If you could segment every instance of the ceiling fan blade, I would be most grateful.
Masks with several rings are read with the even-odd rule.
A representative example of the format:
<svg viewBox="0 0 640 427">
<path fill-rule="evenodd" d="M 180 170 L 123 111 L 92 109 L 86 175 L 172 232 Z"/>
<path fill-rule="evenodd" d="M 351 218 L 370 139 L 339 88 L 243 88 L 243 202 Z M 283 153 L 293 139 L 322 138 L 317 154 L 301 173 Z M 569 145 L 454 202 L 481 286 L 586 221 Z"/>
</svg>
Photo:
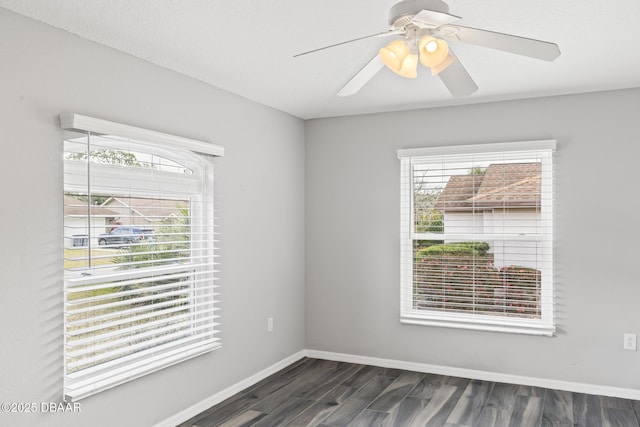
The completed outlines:
<svg viewBox="0 0 640 427">
<path fill-rule="evenodd" d="M 444 38 L 453 38 L 468 43 L 495 49 L 548 61 L 552 61 L 560 55 L 560 51 L 558 45 L 554 43 L 512 35 L 485 30 L 455 25 L 445 25 L 437 29 Z"/>
<path fill-rule="evenodd" d="M 292 57 L 297 57 L 305 55 L 327 49 L 357 41 L 375 37 L 382 37 L 391 36 L 399 34 L 404 34 L 406 31 L 403 29 L 398 29 L 394 30 L 390 30 L 378 33 L 357 38 L 349 40 L 315 49 L 305 52 L 294 55 Z"/>
<path fill-rule="evenodd" d="M 438 75 L 449 91 L 454 97 L 464 97 L 469 96 L 478 90 L 478 87 L 459 60 L 450 50 L 449 53 L 454 57 L 454 61 L 445 69 L 438 74 Z"/>
<path fill-rule="evenodd" d="M 336 95 L 343 97 L 352 95 L 356 93 L 384 66 L 384 64 L 377 53 L 374 58 L 363 67 Z"/>
<path fill-rule="evenodd" d="M 434 28 L 438 27 L 442 25 L 449 24 L 462 18 L 461 17 L 442 12 L 435 11 L 431 10 L 422 10 L 415 15 L 411 20 L 412 23 L 422 28 Z"/>
</svg>

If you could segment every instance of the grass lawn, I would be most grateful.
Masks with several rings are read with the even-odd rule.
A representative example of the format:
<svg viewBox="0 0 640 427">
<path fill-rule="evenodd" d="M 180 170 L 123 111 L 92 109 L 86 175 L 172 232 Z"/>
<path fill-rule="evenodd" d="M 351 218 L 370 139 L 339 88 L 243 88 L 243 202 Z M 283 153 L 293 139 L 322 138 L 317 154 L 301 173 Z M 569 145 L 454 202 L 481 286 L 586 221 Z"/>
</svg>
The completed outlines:
<svg viewBox="0 0 640 427">
<path fill-rule="evenodd" d="M 88 248 L 64 248 L 64 269 L 88 267 Z M 117 250 L 109 249 L 92 249 L 91 254 L 93 259 L 92 264 L 94 266 L 107 265 L 113 265 L 112 260 L 113 256 L 117 254 Z M 112 293 L 117 291 L 117 288 L 107 288 L 102 289 L 72 294 L 68 297 L 70 301 L 83 298 L 102 295 Z"/>
<path fill-rule="evenodd" d="M 64 248 L 64 269 L 87 267 L 88 265 L 88 252 L 87 248 Z M 93 259 L 92 264 L 96 266 L 112 264 L 112 257 L 118 252 L 111 249 L 92 249 L 91 254 Z"/>
</svg>

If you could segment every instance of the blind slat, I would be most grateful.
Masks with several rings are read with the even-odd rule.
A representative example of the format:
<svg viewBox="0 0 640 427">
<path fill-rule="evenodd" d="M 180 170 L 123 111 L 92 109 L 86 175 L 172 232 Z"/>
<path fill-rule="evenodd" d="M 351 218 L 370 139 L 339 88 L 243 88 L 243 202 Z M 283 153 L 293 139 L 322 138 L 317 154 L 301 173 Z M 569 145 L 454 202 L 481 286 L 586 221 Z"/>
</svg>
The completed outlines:
<svg viewBox="0 0 640 427">
<path fill-rule="evenodd" d="M 91 382 L 79 381 L 81 377 L 74 375 L 69 375 L 70 382 L 65 388 L 65 401 L 75 401 L 90 396 L 96 393 L 116 386 L 175 364 L 206 353 L 220 347 L 219 339 L 208 339 L 208 340 L 195 343 L 190 345 L 180 342 L 181 347 L 153 356 L 152 352 L 142 354 L 141 357 L 128 359 L 128 357 L 118 363 L 126 363 L 124 369 L 108 363 L 103 364 L 107 369 L 95 372 L 87 368 L 87 374 L 91 374 L 93 379 Z"/>
<path fill-rule="evenodd" d="M 164 310 L 162 314 L 159 312 L 154 315 L 136 316 L 125 320 L 89 325 L 77 330 L 68 331 L 65 335 L 69 338 L 66 344 L 68 348 L 80 345 L 85 345 L 128 334 L 133 332 L 155 327 L 164 323 L 175 322 L 185 319 L 193 319 L 193 313 L 175 314 L 193 308 L 198 308 L 198 316 L 208 315 L 218 310 L 215 309 L 206 309 L 204 305 L 210 305 L 211 303 L 206 304 L 192 304 L 191 307 L 185 306 L 175 307 L 175 310 Z M 165 316 L 153 322 L 148 320 L 160 316 Z M 88 334 L 92 335 L 84 339 L 76 338 Z M 125 316 L 131 314 L 127 312 L 119 313 Z M 121 326 L 133 323 L 133 326 L 125 327 Z M 109 331 L 100 333 L 97 331 Z M 117 329 L 112 331 L 109 329 Z"/>
<path fill-rule="evenodd" d="M 72 369 L 82 366 L 89 366 L 111 360 L 116 356 L 128 355 L 137 352 L 142 349 L 146 349 L 156 347 L 160 344 L 171 342 L 184 337 L 188 337 L 192 340 L 199 336 L 199 331 L 211 329 L 212 323 L 205 325 L 194 326 L 192 323 L 187 321 L 162 327 L 157 327 L 155 330 L 131 335 L 131 339 L 128 345 L 112 350 L 108 349 L 116 347 L 115 342 L 121 343 L 127 341 L 119 340 L 114 340 L 112 345 L 97 345 L 92 347 L 90 351 L 82 352 L 75 352 L 71 351 L 67 353 L 68 364 L 68 368 Z M 144 338 L 146 335 L 154 338 L 140 342 L 134 344 L 135 340 Z M 180 329 L 178 331 L 168 334 L 163 334 L 166 330 Z M 203 321 L 212 321 L 213 317 L 203 318 Z M 77 355 L 85 356 L 73 362 Z M 98 353 L 92 357 L 86 355 Z"/>
<path fill-rule="evenodd" d="M 178 304 L 188 304 L 198 306 L 205 303 L 199 302 L 201 298 L 190 296 L 180 300 L 171 300 L 155 303 L 151 306 L 141 306 L 128 309 L 125 314 L 132 317 L 122 320 L 123 323 L 129 321 L 145 320 L 156 316 L 169 314 L 183 309 L 182 305 L 175 306 Z M 85 325 L 98 324 L 122 317 L 122 313 L 118 311 L 112 311 L 102 315 L 94 315 L 90 317 L 81 317 L 77 320 L 67 322 L 68 330 L 73 332 L 77 328 L 81 328 Z M 139 313 L 146 313 L 144 314 L 136 315 Z"/>
</svg>

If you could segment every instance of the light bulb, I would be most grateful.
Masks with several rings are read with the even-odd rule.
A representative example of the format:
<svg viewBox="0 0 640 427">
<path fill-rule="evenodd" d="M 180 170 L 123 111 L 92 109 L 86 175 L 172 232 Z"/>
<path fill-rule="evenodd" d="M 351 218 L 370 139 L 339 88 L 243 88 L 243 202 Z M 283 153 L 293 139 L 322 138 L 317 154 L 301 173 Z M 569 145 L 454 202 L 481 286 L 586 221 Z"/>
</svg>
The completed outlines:
<svg viewBox="0 0 640 427">
<path fill-rule="evenodd" d="M 448 44 L 443 40 L 427 35 L 421 38 L 419 42 L 420 62 L 427 67 L 436 67 L 442 63 L 447 58 L 449 49 L 448 48 Z"/>
<path fill-rule="evenodd" d="M 438 45 L 436 41 L 434 40 L 432 40 L 428 42 L 425 47 L 426 51 L 432 53 L 436 51 L 438 47 Z"/>
</svg>

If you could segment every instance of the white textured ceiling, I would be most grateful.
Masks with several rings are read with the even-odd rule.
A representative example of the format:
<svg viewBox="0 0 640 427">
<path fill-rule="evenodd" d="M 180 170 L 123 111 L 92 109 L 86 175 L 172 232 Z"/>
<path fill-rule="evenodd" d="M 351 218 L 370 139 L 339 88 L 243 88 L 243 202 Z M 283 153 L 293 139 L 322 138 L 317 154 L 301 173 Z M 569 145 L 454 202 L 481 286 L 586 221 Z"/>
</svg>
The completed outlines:
<svg viewBox="0 0 640 427">
<path fill-rule="evenodd" d="M 357 95 L 343 98 L 334 95 L 389 39 L 372 38 L 293 59 L 294 54 L 387 29 L 388 10 L 396 1 L 344 0 L 0 0 L 0 6 L 235 93 L 244 97 L 305 119 L 310 118 L 450 105 L 640 86 L 640 24 L 640 0 L 517 0 L 447 0 L 451 13 L 462 17 L 463 25 L 555 42 L 560 46 L 561 56 L 552 63 L 475 46 L 451 43 L 458 57 L 479 86 L 479 90 L 469 98 L 453 99 L 439 79 L 423 69 L 415 80 L 404 79 L 383 68 Z"/>
</svg>

